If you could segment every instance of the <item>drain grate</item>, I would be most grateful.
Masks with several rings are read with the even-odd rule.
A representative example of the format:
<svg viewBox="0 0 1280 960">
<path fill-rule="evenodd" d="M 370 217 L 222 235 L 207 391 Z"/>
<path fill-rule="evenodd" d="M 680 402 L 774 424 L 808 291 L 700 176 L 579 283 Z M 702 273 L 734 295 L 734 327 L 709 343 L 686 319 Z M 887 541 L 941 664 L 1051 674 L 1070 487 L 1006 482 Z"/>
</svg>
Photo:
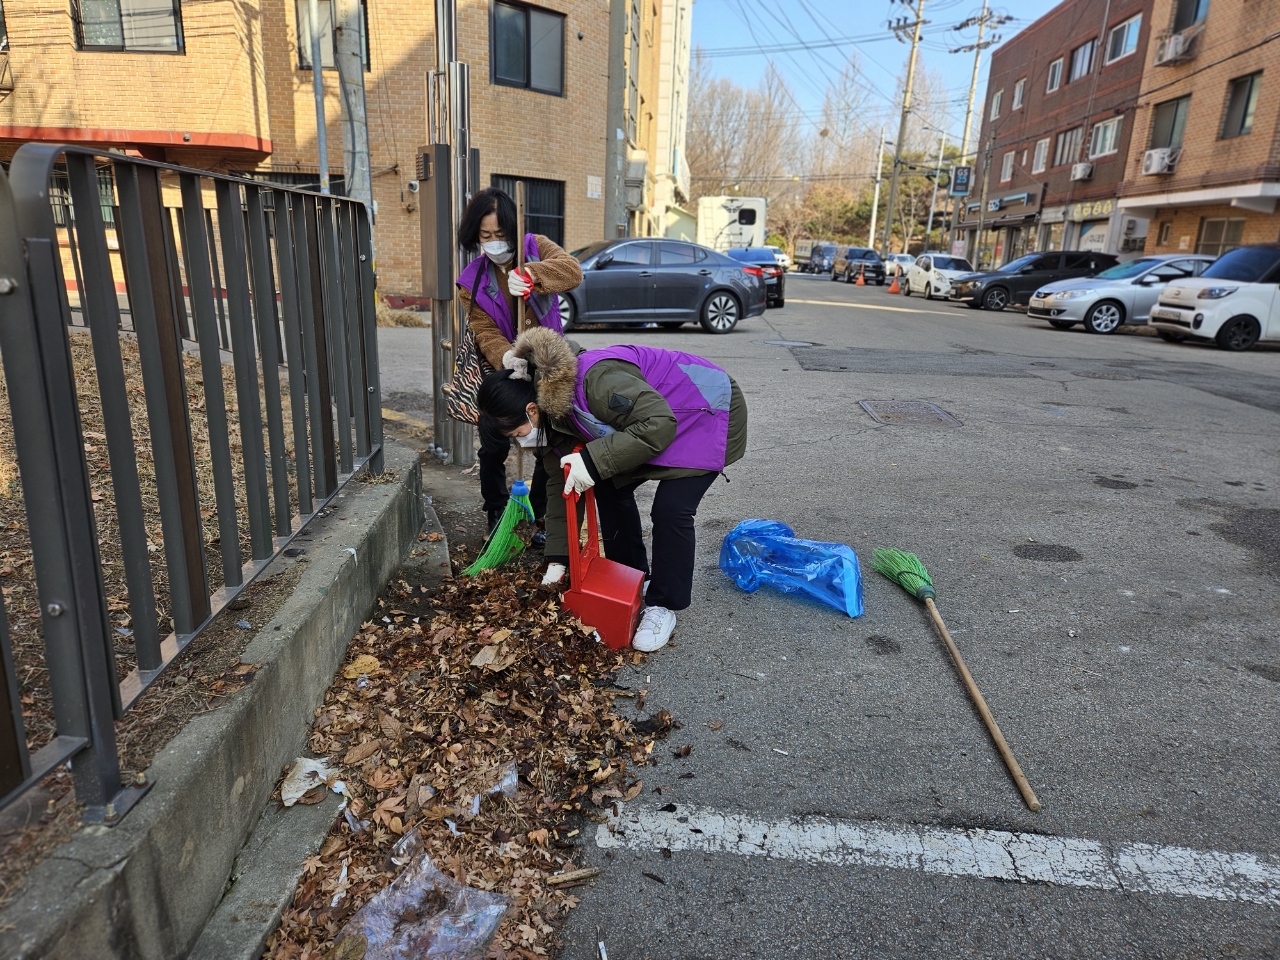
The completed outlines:
<svg viewBox="0 0 1280 960">
<path fill-rule="evenodd" d="M 951 427 L 963 426 L 961 421 L 932 403 L 921 401 L 885 401 L 863 400 L 858 403 L 874 421 L 881 424 L 888 425 L 919 426 L 924 425 L 941 425 Z"/>
</svg>

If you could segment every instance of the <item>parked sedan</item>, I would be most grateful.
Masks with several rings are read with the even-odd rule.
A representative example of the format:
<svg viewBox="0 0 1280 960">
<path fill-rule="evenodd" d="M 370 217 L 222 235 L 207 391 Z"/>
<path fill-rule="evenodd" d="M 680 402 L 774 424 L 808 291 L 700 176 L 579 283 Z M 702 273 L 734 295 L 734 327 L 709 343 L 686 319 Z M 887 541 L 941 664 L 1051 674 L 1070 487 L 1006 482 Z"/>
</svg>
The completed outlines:
<svg viewBox="0 0 1280 960">
<path fill-rule="evenodd" d="M 774 248 L 766 246 L 751 248 L 735 248 L 724 251 L 726 256 L 736 261 L 750 265 L 746 268 L 750 273 L 753 268 L 758 269 L 766 284 L 766 305 L 780 307 L 785 304 L 785 270 L 777 261 L 774 255 Z"/>
<path fill-rule="evenodd" d="M 865 283 L 875 282 L 878 286 L 885 284 L 885 264 L 877 252 L 867 247 L 841 247 L 832 268 L 831 280 L 843 279 L 847 283 L 854 283 L 861 272 Z"/>
<path fill-rule="evenodd" d="M 961 302 L 974 309 L 980 308 L 997 311 L 1013 304 L 1027 304 L 1035 291 L 1054 281 L 1090 276 L 1117 264 L 1118 258 L 1113 255 L 1080 251 L 1033 253 L 1016 259 L 991 272 L 969 274 L 956 278 L 951 287 L 949 296 L 952 301 Z"/>
<path fill-rule="evenodd" d="M 768 249 L 772 251 L 778 265 L 782 267 L 784 271 L 791 269 L 793 263 L 791 258 L 786 252 L 776 245 L 766 245 Z"/>
<path fill-rule="evenodd" d="M 927 299 L 937 296 L 945 298 L 949 295 L 951 283 L 956 277 L 973 273 L 973 267 L 967 259 L 943 254 L 923 254 L 907 269 L 901 291 L 906 295 L 920 293 Z"/>
<path fill-rule="evenodd" d="M 890 253 L 885 258 L 888 273 L 899 277 L 903 276 L 908 268 L 914 263 L 916 258 L 907 253 Z"/>
<path fill-rule="evenodd" d="M 1145 324 L 1165 284 L 1172 280 L 1199 276 L 1214 259 L 1203 255 L 1173 254 L 1143 257 L 1118 264 L 1092 277 L 1054 282 L 1036 291 L 1029 303 L 1028 316 L 1043 319 L 1057 329 L 1067 329 L 1079 322 L 1091 333 L 1105 334 L 1114 332 L 1122 324 Z"/>
<path fill-rule="evenodd" d="M 577 288 L 559 296 L 561 318 L 566 332 L 578 324 L 613 323 L 640 324 L 654 322 L 674 329 L 686 322 L 699 321 L 706 332 L 720 334 L 730 332 L 741 319 L 762 315 L 766 308 L 764 275 L 757 269 L 697 244 L 666 239 L 630 238 L 595 243 L 572 252 L 583 267 L 583 281 Z"/>
</svg>

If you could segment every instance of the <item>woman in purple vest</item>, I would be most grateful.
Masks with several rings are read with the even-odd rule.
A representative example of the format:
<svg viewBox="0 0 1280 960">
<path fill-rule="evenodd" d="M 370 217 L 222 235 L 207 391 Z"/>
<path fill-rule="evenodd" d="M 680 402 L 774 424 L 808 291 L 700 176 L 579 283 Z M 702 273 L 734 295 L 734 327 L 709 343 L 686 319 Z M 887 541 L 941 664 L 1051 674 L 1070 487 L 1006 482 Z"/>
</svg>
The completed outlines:
<svg viewBox="0 0 1280 960">
<path fill-rule="evenodd" d="M 637 650 L 652 651 L 666 644 L 676 624 L 675 612 L 690 606 L 695 556 L 695 516 L 700 501 L 724 467 L 745 455 L 747 436 L 747 410 L 742 391 L 723 369 L 700 357 L 676 351 L 624 344 L 587 352 L 547 330 L 527 330 L 516 340 L 504 369 L 486 376 L 478 394 L 481 422 L 507 438 L 536 437 L 548 477 L 546 584 L 563 578 L 570 548 L 562 494 L 566 487 L 579 493 L 594 486 L 606 557 L 653 575 L 645 590 L 646 607 L 632 643 Z M 652 568 L 647 555 L 634 493 L 640 483 L 658 481 L 652 509 Z"/>
<path fill-rule="evenodd" d="M 462 271 L 456 281 L 462 308 L 482 354 L 496 370 L 503 368 L 503 358 L 520 332 L 517 328 L 516 297 L 526 300 L 524 329 L 543 327 L 558 334 L 562 331 L 557 294 L 576 288 L 583 278 L 579 262 L 546 236 L 527 233 L 523 239 L 526 264 L 523 270 L 516 268 L 512 241 L 517 235 L 517 210 L 509 195 L 496 188 L 486 188 L 475 194 L 465 210 L 457 233 L 461 247 L 479 255 Z M 480 451 L 478 456 L 481 491 L 490 531 L 501 516 L 508 498 L 505 465 L 511 441 L 481 422 L 479 426 Z M 545 472 L 537 461 L 530 493 L 532 505 L 539 518 L 544 515 L 547 501 Z M 535 534 L 534 546 L 540 546 L 545 538 L 541 531 Z"/>
</svg>

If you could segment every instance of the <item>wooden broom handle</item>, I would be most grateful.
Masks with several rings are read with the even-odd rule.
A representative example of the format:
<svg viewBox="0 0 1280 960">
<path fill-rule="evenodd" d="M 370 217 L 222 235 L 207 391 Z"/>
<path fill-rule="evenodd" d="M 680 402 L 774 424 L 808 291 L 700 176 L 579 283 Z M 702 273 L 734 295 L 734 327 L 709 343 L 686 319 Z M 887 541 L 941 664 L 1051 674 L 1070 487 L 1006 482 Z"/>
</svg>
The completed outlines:
<svg viewBox="0 0 1280 960">
<path fill-rule="evenodd" d="M 971 675 L 932 598 L 926 598 L 925 602 L 928 610 L 947 646 L 951 656 L 994 742 L 1029 809 L 1037 813 L 1041 808 L 1041 804 L 1028 782 Z"/>
<path fill-rule="evenodd" d="M 516 196 L 517 218 L 516 261 L 517 269 L 523 272 L 525 264 L 524 242 L 525 230 L 524 195 L 524 181 L 516 181 Z M 523 297 L 517 297 L 517 323 L 516 332 L 517 336 L 523 331 L 525 319 L 525 303 Z"/>
</svg>

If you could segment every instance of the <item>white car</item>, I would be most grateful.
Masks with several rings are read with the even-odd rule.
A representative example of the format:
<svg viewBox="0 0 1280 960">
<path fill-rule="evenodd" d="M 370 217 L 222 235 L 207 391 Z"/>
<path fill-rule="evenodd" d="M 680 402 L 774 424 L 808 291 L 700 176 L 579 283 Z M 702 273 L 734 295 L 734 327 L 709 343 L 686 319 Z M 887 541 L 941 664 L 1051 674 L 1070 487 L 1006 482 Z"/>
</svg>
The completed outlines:
<svg viewBox="0 0 1280 960">
<path fill-rule="evenodd" d="M 914 263 L 916 258 L 908 254 L 902 253 L 891 253 L 884 257 L 887 276 L 895 276 L 902 277 L 907 269 Z"/>
<path fill-rule="evenodd" d="M 1210 256 L 1186 254 L 1160 254 L 1138 258 L 1117 264 L 1093 276 L 1057 281 L 1041 287 L 1030 298 L 1027 316 L 1045 320 L 1055 329 L 1068 329 L 1080 322 L 1089 333 L 1110 334 L 1124 324 L 1145 324 L 1165 284 L 1170 281 L 1199 276 L 1214 260 Z"/>
<path fill-rule="evenodd" d="M 944 299 L 948 297 L 952 280 L 960 275 L 972 273 L 973 269 L 969 261 L 963 258 L 942 254 L 924 254 L 917 258 L 913 264 L 906 270 L 903 292 L 907 296 L 918 292 L 928 299 L 936 296 Z"/>
<path fill-rule="evenodd" d="M 1157 306 L 1150 311 L 1150 323 L 1164 340 L 1176 342 L 1188 339 L 1213 340 L 1223 349 L 1237 351 L 1249 349 L 1259 341 L 1280 341 L 1280 243 L 1239 247 L 1223 254 L 1198 277 L 1171 281 L 1163 288 Z"/>
<path fill-rule="evenodd" d="M 771 250 L 777 263 L 785 270 L 791 269 L 792 265 L 792 259 L 780 247 L 773 245 L 766 245 L 767 249 Z"/>
</svg>

